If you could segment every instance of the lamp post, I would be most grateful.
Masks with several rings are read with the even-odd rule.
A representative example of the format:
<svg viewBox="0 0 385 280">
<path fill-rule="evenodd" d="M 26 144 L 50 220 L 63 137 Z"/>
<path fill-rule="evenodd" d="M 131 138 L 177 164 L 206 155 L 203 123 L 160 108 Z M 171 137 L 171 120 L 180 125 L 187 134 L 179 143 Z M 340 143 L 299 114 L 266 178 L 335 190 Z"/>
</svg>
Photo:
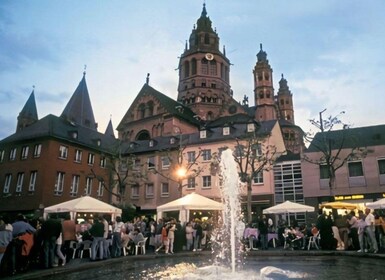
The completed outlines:
<svg viewBox="0 0 385 280">
<path fill-rule="evenodd" d="M 175 130 L 174 130 L 176 134 L 177 132 L 179 136 L 179 140 L 178 159 L 178 167 L 176 171 L 176 176 L 178 179 L 178 188 L 180 192 L 180 196 L 182 197 L 183 180 L 185 177 L 187 172 L 186 168 L 183 167 L 182 162 L 183 164 L 182 145 L 182 132 L 179 126 L 174 126 Z"/>
</svg>

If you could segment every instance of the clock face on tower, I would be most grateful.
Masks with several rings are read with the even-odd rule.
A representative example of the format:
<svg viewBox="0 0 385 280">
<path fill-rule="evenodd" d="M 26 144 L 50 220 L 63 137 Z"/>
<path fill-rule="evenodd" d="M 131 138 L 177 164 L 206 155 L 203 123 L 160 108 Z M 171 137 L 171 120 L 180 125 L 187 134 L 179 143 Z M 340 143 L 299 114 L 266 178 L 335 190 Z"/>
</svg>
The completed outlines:
<svg viewBox="0 0 385 280">
<path fill-rule="evenodd" d="M 206 53 L 205 58 L 210 61 L 214 59 L 214 55 L 210 53 Z"/>
</svg>

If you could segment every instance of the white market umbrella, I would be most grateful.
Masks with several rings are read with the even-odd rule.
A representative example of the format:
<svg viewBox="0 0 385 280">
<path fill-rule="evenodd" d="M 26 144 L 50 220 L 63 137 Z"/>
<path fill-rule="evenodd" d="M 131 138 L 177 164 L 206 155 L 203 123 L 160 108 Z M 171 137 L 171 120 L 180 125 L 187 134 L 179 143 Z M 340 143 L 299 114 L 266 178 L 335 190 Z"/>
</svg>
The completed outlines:
<svg viewBox="0 0 385 280">
<path fill-rule="evenodd" d="M 366 207 L 370 209 L 385 209 L 385 198 L 384 198 L 382 199 L 381 199 L 372 203 L 370 203 L 366 204 Z"/>
<path fill-rule="evenodd" d="M 284 202 L 276 205 L 269 208 L 263 210 L 263 214 L 284 214 L 297 213 L 312 212 L 316 211 L 314 207 L 288 201 Z M 290 226 L 290 219 L 288 219 L 289 224 Z"/>
</svg>

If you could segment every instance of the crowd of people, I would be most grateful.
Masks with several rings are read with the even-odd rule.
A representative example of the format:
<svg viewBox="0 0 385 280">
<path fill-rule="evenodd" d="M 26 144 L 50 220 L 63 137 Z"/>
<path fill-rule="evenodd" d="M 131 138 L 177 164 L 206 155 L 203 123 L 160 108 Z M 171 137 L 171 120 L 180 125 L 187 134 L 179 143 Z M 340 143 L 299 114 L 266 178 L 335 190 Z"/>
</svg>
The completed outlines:
<svg viewBox="0 0 385 280">
<path fill-rule="evenodd" d="M 108 216 L 100 215 L 92 219 L 79 222 L 74 221 L 69 214 L 61 218 L 53 214 L 45 220 L 35 220 L 29 221 L 20 213 L 12 224 L 6 217 L 0 217 L 0 276 L 10 275 L 28 270 L 31 266 L 42 268 L 50 268 L 58 266 L 64 266 L 80 253 L 85 247 L 87 243 L 90 248 L 89 259 L 95 261 L 135 254 L 136 245 L 145 242 L 145 248 L 156 254 L 172 254 L 183 251 L 196 251 L 211 249 L 211 235 L 213 227 L 211 219 L 204 221 L 194 219 L 182 225 L 176 218 L 166 218 L 155 220 L 151 218 L 136 217 L 131 221 L 122 221 L 120 216 L 111 221 Z M 310 249 L 309 243 L 312 239 L 317 241 L 317 248 L 324 250 L 355 250 L 359 252 L 369 252 L 376 253 L 381 250 L 385 250 L 385 216 L 367 209 L 363 211 L 352 211 L 344 215 L 330 214 L 320 211 L 316 222 L 310 225 L 298 224 L 295 220 L 290 227 L 282 217 L 275 223 L 269 218 L 264 215 L 254 223 L 246 225 L 243 238 L 244 244 L 247 250 L 255 249 L 268 250 L 271 233 L 276 238 L 277 244 L 285 248 L 298 249 Z"/>
<path fill-rule="evenodd" d="M 359 252 L 368 252 L 377 253 L 380 249 L 385 250 L 384 234 L 385 230 L 385 216 L 381 215 L 377 212 L 372 213 L 370 209 L 366 208 L 365 211 L 358 210 L 357 213 L 353 210 L 342 215 L 335 215 L 331 214 L 327 215 L 323 212 L 320 212 L 317 222 L 317 226 L 320 231 L 320 245 L 322 249 L 331 250 L 339 249 L 340 250 L 356 250 Z"/>
<path fill-rule="evenodd" d="M 246 225 L 244 236 L 244 242 L 248 250 L 253 250 L 257 249 L 268 250 L 268 233 L 276 233 L 277 243 L 284 248 L 308 250 L 312 247 L 308 244 L 313 240 L 317 244 L 313 247 L 323 250 L 355 250 L 359 252 L 369 252 L 376 253 L 381 250 L 385 250 L 385 216 L 377 212 L 372 213 L 369 208 L 364 211 L 358 209 L 357 213 L 353 210 L 342 215 L 337 214 L 337 211 L 333 211 L 329 214 L 320 210 L 316 223 L 306 224 L 307 223 L 299 224 L 294 220 L 290 226 L 287 222 L 280 217 L 275 226 L 271 218 L 267 218 L 265 215 L 260 218 L 259 217 L 255 223 Z"/>
<path fill-rule="evenodd" d="M 80 252 L 88 245 L 91 252 L 85 257 L 89 257 L 91 261 L 97 261 L 135 254 L 135 246 L 140 242 L 146 241 L 146 248 L 155 253 L 173 254 L 182 251 L 198 251 L 209 247 L 211 226 L 209 221 L 203 222 L 198 219 L 193 220 L 182 226 L 175 218 L 154 220 L 150 218 L 135 217 L 132 221 L 123 222 L 120 216 L 111 221 L 108 216 L 100 215 L 92 219 L 76 222 L 69 214 L 62 218 L 52 214 L 45 220 L 27 220 L 24 215 L 19 214 L 13 223 L 5 217 L 0 217 L 0 276 L 21 273 L 31 268 L 51 268 L 59 266 L 65 266 L 73 257 L 80 256 Z"/>
</svg>

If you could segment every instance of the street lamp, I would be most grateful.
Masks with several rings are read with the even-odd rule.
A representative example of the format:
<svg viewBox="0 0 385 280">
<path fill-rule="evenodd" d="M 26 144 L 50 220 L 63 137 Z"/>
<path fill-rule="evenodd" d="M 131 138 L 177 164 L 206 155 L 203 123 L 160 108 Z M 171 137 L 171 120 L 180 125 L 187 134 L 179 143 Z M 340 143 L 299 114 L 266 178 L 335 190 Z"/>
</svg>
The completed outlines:
<svg viewBox="0 0 385 280">
<path fill-rule="evenodd" d="M 180 193 L 181 197 L 182 195 L 183 179 L 185 178 L 187 171 L 185 167 L 183 167 L 182 162 L 183 162 L 182 147 L 182 132 L 180 127 L 176 126 L 174 126 L 174 132 L 179 134 L 179 140 L 178 159 L 178 167 L 176 171 L 176 176 L 178 179 L 178 186 Z"/>
</svg>

